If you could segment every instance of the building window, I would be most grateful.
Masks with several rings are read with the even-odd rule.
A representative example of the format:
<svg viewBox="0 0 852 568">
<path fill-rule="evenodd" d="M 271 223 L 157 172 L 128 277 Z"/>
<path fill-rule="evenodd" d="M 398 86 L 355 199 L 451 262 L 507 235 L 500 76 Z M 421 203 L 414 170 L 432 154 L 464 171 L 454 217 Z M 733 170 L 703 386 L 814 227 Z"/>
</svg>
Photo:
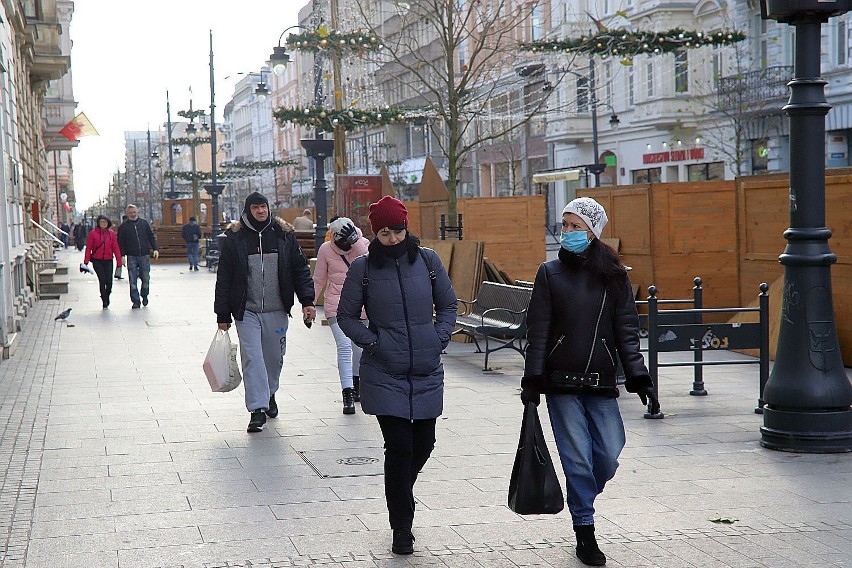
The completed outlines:
<svg viewBox="0 0 852 568">
<path fill-rule="evenodd" d="M 589 97 L 590 95 L 589 82 L 587 77 L 579 77 L 577 80 L 577 113 L 584 113 L 589 111 Z"/>
<path fill-rule="evenodd" d="M 835 61 L 836 65 L 845 65 L 847 61 L 847 25 L 846 20 L 840 19 L 835 21 Z"/>
<path fill-rule="evenodd" d="M 715 93 L 718 91 L 720 79 L 722 76 L 723 71 L 722 64 L 722 56 L 721 47 L 714 45 L 712 49 L 711 65 L 712 81 L 712 89 Z"/>
<path fill-rule="evenodd" d="M 409 156 L 413 158 L 425 156 L 427 155 L 428 145 L 428 128 L 424 125 L 419 125 L 413 124 L 409 126 L 410 152 Z"/>
<path fill-rule="evenodd" d="M 654 63 L 650 62 L 646 64 L 645 72 L 646 70 L 646 97 L 651 100 L 654 96 L 654 69 L 653 64 Z"/>
<path fill-rule="evenodd" d="M 541 39 L 542 35 L 542 18 L 541 16 L 542 12 L 540 4 L 533 4 L 531 8 L 530 17 L 530 37 L 531 41 L 535 41 Z"/>
<path fill-rule="evenodd" d="M 711 181 L 724 180 L 724 162 L 711 162 L 713 163 L 696 164 L 687 166 L 688 181 Z"/>
<path fill-rule="evenodd" d="M 689 89 L 688 83 L 689 81 L 688 54 L 685 49 L 675 53 L 675 93 L 687 93 Z"/>
<path fill-rule="evenodd" d="M 768 139 L 762 138 L 763 139 L 751 140 L 751 152 L 752 174 L 760 174 L 768 172 Z"/>
<path fill-rule="evenodd" d="M 608 105 L 612 106 L 613 100 L 613 91 L 612 87 L 613 79 L 612 64 L 608 62 L 604 64 L 605 97 L 605 101 Z"/>
<path fill-rule="evenodd" d="M 769 40 L 767 32 L 767 21 L 762 19 L 759 13 L 754 15 L 753 20 L 753 25 L 754 33 L 753 35 L 756 39 L 753 44 L 754 53 L 753 56 L 757 67 L 764 69 L 768 66 L 768 44 Z"/>
<path fill-rule="evenodd" d="M 631 107 L 635 105 L 635 99 L 634 76 L 634 68 L 631 66 L 627 68 L 627 79 L 628 101 Z"/>
<path fill-rule="evenodd" d="M 631 170 L 632 178 L 632 183 L 635 184 L 660 183 L 661 179 L 661 174 L 662 168 L 645 168 L 647 169 Z"/>
</svg>

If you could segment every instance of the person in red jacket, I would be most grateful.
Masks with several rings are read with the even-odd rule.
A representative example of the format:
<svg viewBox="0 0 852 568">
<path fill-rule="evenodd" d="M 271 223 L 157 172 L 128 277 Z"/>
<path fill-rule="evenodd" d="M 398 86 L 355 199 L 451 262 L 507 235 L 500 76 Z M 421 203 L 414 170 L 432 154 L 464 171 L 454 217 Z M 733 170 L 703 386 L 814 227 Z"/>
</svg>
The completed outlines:
<svg viewBox="0 0 852 568">
<path fill-rule="evenodd" d="M 87 239 L 84 260 L 84 264 L 88 264 L 90 259 L 98 278 L 100 293 L 103 304 L 103 309 L 107 309 L 110 303 L 109 299 L 112 288 L 113 265 L 112 261 L 114 257 L 118 268 L 122 266 L 121 254 L 116 234 L 109 228 L 113 225 L 108 217 L 101 215 L 97 217 L 96 228 L 90 232 Z"/>
</svg>

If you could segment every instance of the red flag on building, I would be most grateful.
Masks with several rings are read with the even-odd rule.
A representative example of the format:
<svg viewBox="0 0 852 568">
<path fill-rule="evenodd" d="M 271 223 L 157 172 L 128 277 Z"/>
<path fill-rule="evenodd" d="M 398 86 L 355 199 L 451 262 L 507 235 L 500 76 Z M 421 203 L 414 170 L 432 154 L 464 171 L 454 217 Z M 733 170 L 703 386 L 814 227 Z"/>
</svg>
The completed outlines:
<svg viewBox="0 0 852 568">
<path fill-rule="evenodd" d="M 65 125 L 58 133 L 62 135 L 70 141 L 76 141 L 85 136 L 95 136 L 99 135 L 97 131 L 85 114 L 81 112 Z"/>
</svg>

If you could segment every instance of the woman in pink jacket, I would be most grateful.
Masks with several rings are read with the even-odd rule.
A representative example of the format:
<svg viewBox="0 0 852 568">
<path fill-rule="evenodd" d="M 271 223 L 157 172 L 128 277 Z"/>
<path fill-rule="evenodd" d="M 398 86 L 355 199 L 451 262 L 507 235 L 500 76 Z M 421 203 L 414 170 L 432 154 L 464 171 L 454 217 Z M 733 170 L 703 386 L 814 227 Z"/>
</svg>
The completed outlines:
<svg viewBox="0 0 852 568">
<path fill-rule="evenodd" d="M 343 414 L 355 414 L 355 401 L 360 401 L 358 369 L 360 361 L 361 350 L 342 332 L 337 322 L 337 306 L 350 264 L 356 258 L 367 253 L 369 242 L 349 218 L 339 217 L 332 221 L 329 228 L 331 240 L 323 243 L 319 249 L 313 277 L 315 289 L 315 298 L 318 298 L 325 287 L 324 312 L 335 339 L 337 347 L 337 359 L 343 398 Z"/>
<path fill-rule="evenodd" d="M 112 258 L 116 258 L 117 268 L 122 266 L 121 255 L 116 234 L 111 229 L 111 222 L 104 214 L 97 217 L 95 229 L 88 234 L 83 265 L 91 261 L 99 282 L 100 295 L 103 303 L 103 309 L 107 309 L 109 305 L 109 298 L 112 288 L 113 266 Z"/>
</svg>

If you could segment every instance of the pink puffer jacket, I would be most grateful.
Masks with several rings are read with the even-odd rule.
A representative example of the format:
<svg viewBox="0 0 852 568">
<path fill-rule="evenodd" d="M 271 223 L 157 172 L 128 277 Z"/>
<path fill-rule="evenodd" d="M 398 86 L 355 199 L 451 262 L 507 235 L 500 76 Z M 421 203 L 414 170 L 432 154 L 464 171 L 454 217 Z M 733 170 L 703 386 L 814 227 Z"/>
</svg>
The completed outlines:
<svg viewBox="0 0 852 568">
<path fill-rule="evenodd" d="M 331 241 L 323 243 L 318 252 L 316 265 L 314 270 L 313 279 L 315 291 L 315 298 L 319 298 L 320 294 L 325 287 L 324 308 L 325 318 L 336 317 L 339 300 L 349 267 L 343 257 L 351 264 L 354 259 L 367 253 L 369 242 L 362 234 L 361 230 L 356 228 L 359 238 L 349 251 L 343 252 Z"/>
</svg>

